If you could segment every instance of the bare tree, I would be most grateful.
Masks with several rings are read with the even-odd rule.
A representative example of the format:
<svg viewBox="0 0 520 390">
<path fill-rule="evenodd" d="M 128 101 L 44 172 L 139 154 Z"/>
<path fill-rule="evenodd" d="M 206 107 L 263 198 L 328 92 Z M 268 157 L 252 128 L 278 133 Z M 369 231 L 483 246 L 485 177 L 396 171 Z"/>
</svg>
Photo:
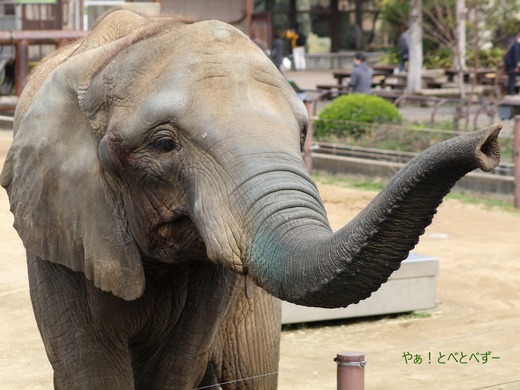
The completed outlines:
<svg viewBox="0 0 520 390">
<path fill-rule="evenodd" d="M 457 68 L 457 70 L 465 69 L 466 45 L 466 16 L 467 12 L 465 2 L 465 0 L 456 0 L 456 36 L 457 44 L 458 48 L 457 53 L 459 57 L 455 59 L 455 66 L 460 66 L 461 69 Z"/>
<path fill-rule="evenodd" d="M 424 9 L 424 13 L 429 22 L 425 24 L 424 32 L 427 37 L 433 41 L 438 43 L 442 46 L 448 48 L 453 54 L 455 69 L 459 71 L 459 77 L 456 78 L 462 82 L 458 85 L 461 89 L 461 95 L 464 99 L 463 76 L 464 64 L 461 49 L 465 52 L 465 48 L 458 44 L 457 33 L 457 21 L 458 15 L 454 14 L 448 1 L 446 0 L 432 0 L 432 9 Z M 457 10 L 460 2 L 464 3 L 464 0 L 457 0 Z"/>
<path fill-rule="evenodd" d="M 409 16 L 410 20 L 410 37 L 409 60 L 409 66 L 406 89 L 408 93 L 418 93 L 422 87 L 422 74 L 423 52 L 422 40 L 423 34 L 422 11 L 422 0 L 410 0 Z"/>
<path fill-rule="evenodd" d="M 463 11 L 465 8 L 464 0 L 457 0 L 455 10 L 452 10 L 451 5 L 447 0 L 432 0 L 433 8 L 424 10 L 425 17 L 428 18 L 429 23 L 425 24 L 425 34 L 432 40 L 449 49 L 453 54 L 454 67 L 457 72 L 456 80 L 461 98 L 461 103 L 457 108 L 457 114 L 454 119 L 454 127 L 458 128 L 458 124 L 460 118 L 466 116 L 463 114 L 469 112 L 469 106 L 470 102 L 466 100 L 466 90 L 464 80 L 465 54 L 465 31 L 463 35 L 464 47 L 459 40 L 460 29 L 465 28 L 465 12 Z M 466 104 L 466 110 L 463 109 Z M 465 128 L 468 122 L 467 120 Z"/>
<path fill-rule="evenodd" d="M 425 9 L 424 13 L 429 22 L 425 24 L 425 34 L 430 39 L 437 42 L 442 46 L 447 48 L 452 51 L 454 67 L 457 71 L 457 75 L 456 79 L 461 98 L 461 104 L 458 108 L 456 117 L 454 119 L 455 128 L 458 128 L 458 120 L 465 118 L 464 129 L 467 130 L 469 126 L 469 114 L 476 87 L 476 74 L 471 71 L 479 68 L 480 35 L 481 11 L 484 1 L 478 0 L 469 0 L 469 8 L 472 10 L 471 15 L 473 29 L 472 40 L 474 51 L 474 63 L 472 63 L 470 69 L 466 69 L 466 26 L 468 14 L 465 0 L 456 0 L 455 9 L 455 13 L 453 13 L 452 6 L 448 0 L 432 0 L 433 5 L 432 9 Z M 470 89 L 468 91 L 465 82 L 464 73 L 468 74 L 471 81 Z"/>
</svg>

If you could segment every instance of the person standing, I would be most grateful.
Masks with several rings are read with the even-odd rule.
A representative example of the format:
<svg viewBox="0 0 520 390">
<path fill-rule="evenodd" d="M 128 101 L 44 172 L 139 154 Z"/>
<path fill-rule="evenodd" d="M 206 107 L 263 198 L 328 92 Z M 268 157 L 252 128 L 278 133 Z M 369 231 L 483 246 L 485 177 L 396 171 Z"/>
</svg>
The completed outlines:
<svg viewBox="0 0 520 390">
<path fill-rule="evenodd" d="M 296 70 L 305 70 L 306 68 L 305 52 L 306 36 L 297 28 L 292 28 L 286 31 L 283 36 L 291 41 L 291 46 L 293 57 L 294 65 Z"/>
<path fill-rule="evenodd" d="M 402 73 L 405 69 L 405 64 L 409 59 L 409 51 L 410 39 L 409 26 L 407 23 L 404 30 L 401 34 L 398 41 L 398 47 L 400 58 L 399 72 Z"/>
<path fill-rule="evenodd" d="M 372 84 L 373 69 L 369 66 L 363 53 L 356 53 L 353 60 L 354 66 L 348 85 L 353 93 L 370 93 Z"/>
<path fill-rule="evenodd" d="M 271 58 L 273 62 L 279 70 L 283 73 L 283 41 L 281 37 L 281 34 L 277 33 L 275 38 L 273 41 L 271 51 Z"/>
<path fill-rule="evenodd" d="M 504 57 L 504 64 L 505 70 L 508 76 L 507 91 L 508 95 L 512 95 L 516 93 L 516 77 L 519 70 L 518 65 L 520 58 L 520 32 L 518 32 L 515 37 L 512 37 L 509 41 Z"/>
</svg>

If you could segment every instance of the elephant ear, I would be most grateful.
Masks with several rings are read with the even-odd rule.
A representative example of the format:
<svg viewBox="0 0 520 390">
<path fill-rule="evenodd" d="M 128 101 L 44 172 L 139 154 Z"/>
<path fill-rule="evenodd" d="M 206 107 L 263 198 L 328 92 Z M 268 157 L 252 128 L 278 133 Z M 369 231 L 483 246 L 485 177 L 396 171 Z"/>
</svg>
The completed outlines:
<svg viewBox="0 0 520 390">
<path fill-rule="evenodd" d="M 117 49 L 118 41 L 74 56 L 55 68 L 47 77 L 24 110 L 23 115 L 17 117 L 17 130 L 2 173 L 1 183 L 7 190 L 15 220 L 15 226 L 28 252 L 44 260 L 55 262 L 76 271 L 81 272 L 99 288 L 126 300 L 132 300 L 141 297 L 145 287 L 145 278 L 139 250 L 129 231 L 121 197 L 109 185 L 99 161 L 97 152 L 100 136 L 92 127 L 88 119 L 81 110 L 78 98 L 92 76 L 93 71 L 91 65 L 106 61 L 107 54 Z"/>
</svg>

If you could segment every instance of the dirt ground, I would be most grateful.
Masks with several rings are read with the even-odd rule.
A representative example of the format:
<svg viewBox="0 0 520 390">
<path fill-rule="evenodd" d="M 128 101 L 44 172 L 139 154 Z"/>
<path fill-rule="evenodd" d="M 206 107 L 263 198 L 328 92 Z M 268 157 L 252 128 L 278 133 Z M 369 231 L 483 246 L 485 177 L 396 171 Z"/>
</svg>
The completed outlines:
<svg viewBox="0 0 520 390">
<path fill-rule="evenodd" d="M 399 316 L 343 322 L 324 326 L 307 326 L 300 329 L 283 332 L 279 380 L 279 389 L 336 389 L 336 366 L 332 359 L 341 351 L 361 351 L 366 354 L 367 364 L 365 371 L 366 389 L 520 389 L 520 213 L 510 213 L 448 199 L 441 207 L 438 214 L 416 248 L 415 253 L 437 256 L 440 263 L 440 272 L 436 280 L 438 307 L 425 316 Z M 12 225 L 6 193 L 2 188 L 0 195 L 0 322 L 0 389 L 52 389 L 52 374 L 35 323 L 30 304 L 23 247 Z M 336 228 L 352 218 L 376 193 L 321 184 L 320 190 L 325 202 L 332 225 Z M 0 131 L 0 168 L 12 135 L 10 131 Z M 406 363 L 408 353 L 415 357 Z"/>
</svg>

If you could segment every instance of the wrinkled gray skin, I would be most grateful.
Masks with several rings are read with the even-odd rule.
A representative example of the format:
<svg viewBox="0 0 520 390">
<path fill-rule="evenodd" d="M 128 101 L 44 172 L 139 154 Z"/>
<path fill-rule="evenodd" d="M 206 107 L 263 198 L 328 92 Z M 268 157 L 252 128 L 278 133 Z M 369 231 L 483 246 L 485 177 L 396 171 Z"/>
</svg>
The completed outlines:
<svg viewBox="0 0 520 390">
<path fill-rule="evenodd" d="M 331 232 L 320 197 L 302 162 L 301 144 L 307 126 L 305 107 L 269 59 L 244 35 L 224 22 L 182 22 L 167 18 L 147 19 L 124 10 L 107 15 L 83 42 L 61 51 L 40 66 L 25 89 L 15 116 L 15 136 L 0 181 L 9 194 L 16 227 L 27 249 L 31 296 L 37 321 L 54 372 L 56 389 L 189 389 L 277 371 L 280 323 L 279 298 L 307 306 L 342 307 L 368 297 L 397 269 L 428 225 L 443 197 L 460 177 L 478 167 L 490 171 L 498 162 L 497 125 L 432 147 L 402 170 L 361 214 L 335 234 Z M 275 389 L 276 374 L 221 386 L 225 388 Z"/>
</svg>

